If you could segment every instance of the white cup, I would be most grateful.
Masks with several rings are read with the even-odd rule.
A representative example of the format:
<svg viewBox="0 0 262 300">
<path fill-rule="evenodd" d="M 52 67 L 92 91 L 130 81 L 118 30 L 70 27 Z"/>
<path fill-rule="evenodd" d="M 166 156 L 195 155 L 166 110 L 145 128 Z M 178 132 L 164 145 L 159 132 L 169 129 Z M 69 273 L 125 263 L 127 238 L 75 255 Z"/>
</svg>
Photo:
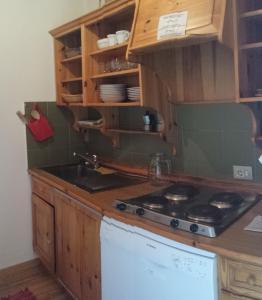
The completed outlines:
<svg viewBox="0 0 262 300">
<path fill-rule="evenodd" d="M 124 43 L 125 42 L 129 39 L 129 33 L 130 35 L 129 31 L 125 30 L 119 30 L 121 31 L 117 31 L 116 34 L 117 43 L 120 44 Z"/>
<path fill-rule="evenodd" d="M 117 38 L 116 34 L 108 34 L 107 36 L 109 44 L 109 46 L 113 46 L 117 44 Z"/>
</svg>

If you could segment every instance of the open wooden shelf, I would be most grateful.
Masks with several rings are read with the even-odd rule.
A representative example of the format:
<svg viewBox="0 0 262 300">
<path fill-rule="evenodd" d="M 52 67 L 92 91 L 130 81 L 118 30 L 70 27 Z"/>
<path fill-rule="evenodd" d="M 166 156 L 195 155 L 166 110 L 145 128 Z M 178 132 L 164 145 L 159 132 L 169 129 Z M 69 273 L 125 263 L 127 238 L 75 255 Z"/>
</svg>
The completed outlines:
<svg viewBox="0 0 262 300">
<path fill-rule="evenodd" d="M 251 102 L 249 103 L 262 101 L 262 97 L 246 97 L 244 98 L 240 98 L 240 102 L 242 103 L 246 103 Z"/>
<path fill-rule="evenodd" d="M 78 55 L 70 58 L 66 58 L 61 60 L 61 63 L 73 62 L 74 61 L 81 60 L 82 59 L 82 55 Z"/>
<path fill-rule="evenodd" d="M 74 78 L 67 79 L 65 80 L 61 80 L 62 83 L 65 83 L 78 81 L 82 81 L 82 77 L 76 77 Z"/>
<path fill-rule="evenodd" d="M 105 48 L 94 51 L 90 53 L 90 56 L 103 55 L 108 53 L 113 52 L 120 49 L 124 49 L 127 48 L 128 43 L 126 42 L 127 43 L 123 43 L 119 45 L 117 45 L 110 47 Z"/>
<path fill-rule="evenodd" d="M 262 17 L 262 9 L 259 9 L 257 10 L 245 12 L 240 15 L 240 18 L 249 18 L 258 17 Z"/>
<path fill-rule="evenodd" d="M 162 133 L 160 132 L 147 131 L 139 130 L 134 130 L 122 129 L 109 128 L 105 129 L 105 130 L 112 133 L 116 133 L 133 134 L 138 134 L 147 135 L 158 136 L 162 136 Z"/>
<path fill-rule="evenodd" d="M 70 106 L 74 106 L 83 107 L 84 106 L 82 102 L 77 102 L 73 103 L 66 103 L 64 104 Z"/>
<path fill-rule="evenodd" d="M 133 102 L 129 101 L 131 102 L 104 102 L 90 103 L 92 102 L 85 104 L 88 106 L 93 107 L 91 106 L 96 107 L 122 107 L 137 106 L 141 106 L 141 103 L 139 102 Z"/>
<path fill-rule="evenodd" d="M 83 124 L 76 122 L 77 126 L 80 128 L 89 129 L 96 130 L 100 130 L 104 127 L 100 126 L 95 126 Z"/>
<path fill-rule="evenodd" d="M 255 43 L 250 43 L 244 44 L 240 46 L 240 50 L 256 49 L 261 48 L 262 48 L 262 42 L 257 42 Z"/>
<path fill-rule="evenodd" d="M 93 79 L 100 79 L 114 77 L 118 77 L 124 75 L 130 75 L 137 74 L 139 73 L 139 69 L 137 68 L 133 69 L 130 69 L 113 72 L 110 72 L 97 75 L 90 77 Z"/>
</svg>

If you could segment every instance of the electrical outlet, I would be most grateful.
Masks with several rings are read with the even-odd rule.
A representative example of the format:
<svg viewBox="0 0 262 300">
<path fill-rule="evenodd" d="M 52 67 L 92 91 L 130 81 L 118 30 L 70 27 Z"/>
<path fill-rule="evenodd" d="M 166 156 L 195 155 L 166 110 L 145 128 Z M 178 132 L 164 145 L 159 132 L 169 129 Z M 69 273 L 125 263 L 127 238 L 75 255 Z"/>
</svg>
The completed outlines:
<svg viewBox="0 0 262 300">
<path fill-rule="evenodd" d="M 248 166 L 233 166 L 233 176 L 235 179 L 248 180 L 252 180 L 253 178 L 252 171 L 252 167 Z"/>
</svg>

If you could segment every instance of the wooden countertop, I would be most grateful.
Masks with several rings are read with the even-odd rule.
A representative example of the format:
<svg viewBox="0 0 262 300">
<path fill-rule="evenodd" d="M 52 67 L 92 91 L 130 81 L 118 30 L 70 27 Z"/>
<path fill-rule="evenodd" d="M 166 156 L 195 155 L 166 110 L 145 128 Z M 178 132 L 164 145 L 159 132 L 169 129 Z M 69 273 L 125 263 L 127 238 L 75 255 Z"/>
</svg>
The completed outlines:
<svg viewBox="0 0 262 300">
<path fill-rule="evenodd" d="M 193 234 L 179 230 L 174 230 L 166 226 L 149 221 L 137 216 L 121 212 L 112 207 L 112 202 L 117 198 L 121 199 L 142 195 L 160 189 L 150 185 L 149 183 L 143 183 L 138 185 L 115 189 L 109 191 L 97 192 L 91 194 L 48 173 L 39 169 L 28 170 L 30 174 L 75 198 L 83 203 L 109 217 L 115 218 L 122 222 L 138 226 L 171 239 L 196 247 L 217 253 L 217 254 L 231 258 L 245 261 L 251 263 L 262 265 L 262 233 L 259 233 L 243 230 L 246 225 L 257 215 L 262 215 L 262 201 L 259 202 L 238 220 L 235 222 L 217 237 L 213 238 L 209 238 Z"/>
</svg>

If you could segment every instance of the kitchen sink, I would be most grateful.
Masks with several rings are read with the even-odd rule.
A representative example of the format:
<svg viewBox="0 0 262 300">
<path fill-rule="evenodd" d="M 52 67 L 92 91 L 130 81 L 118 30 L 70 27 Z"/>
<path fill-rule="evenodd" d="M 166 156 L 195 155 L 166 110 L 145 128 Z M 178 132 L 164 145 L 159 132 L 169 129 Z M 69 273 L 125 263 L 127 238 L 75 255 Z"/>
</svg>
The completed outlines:
<svg viewBox="0 0 262 300">
<path fill-rule="evenodd" d="M 138 184 L 144 182 L 146 178 L 126 174 L 117 172 L 110 174 L 103 174 L 96 170 L 92 169 L 85 165 L 81 164 L 75 165 L 69 165 L 45 167 L 41 169 L 55 176 L 75 185 L 84 189 L 90 192 L 93 192 L 105 190 L 126 186 Z"/>
</svg>

